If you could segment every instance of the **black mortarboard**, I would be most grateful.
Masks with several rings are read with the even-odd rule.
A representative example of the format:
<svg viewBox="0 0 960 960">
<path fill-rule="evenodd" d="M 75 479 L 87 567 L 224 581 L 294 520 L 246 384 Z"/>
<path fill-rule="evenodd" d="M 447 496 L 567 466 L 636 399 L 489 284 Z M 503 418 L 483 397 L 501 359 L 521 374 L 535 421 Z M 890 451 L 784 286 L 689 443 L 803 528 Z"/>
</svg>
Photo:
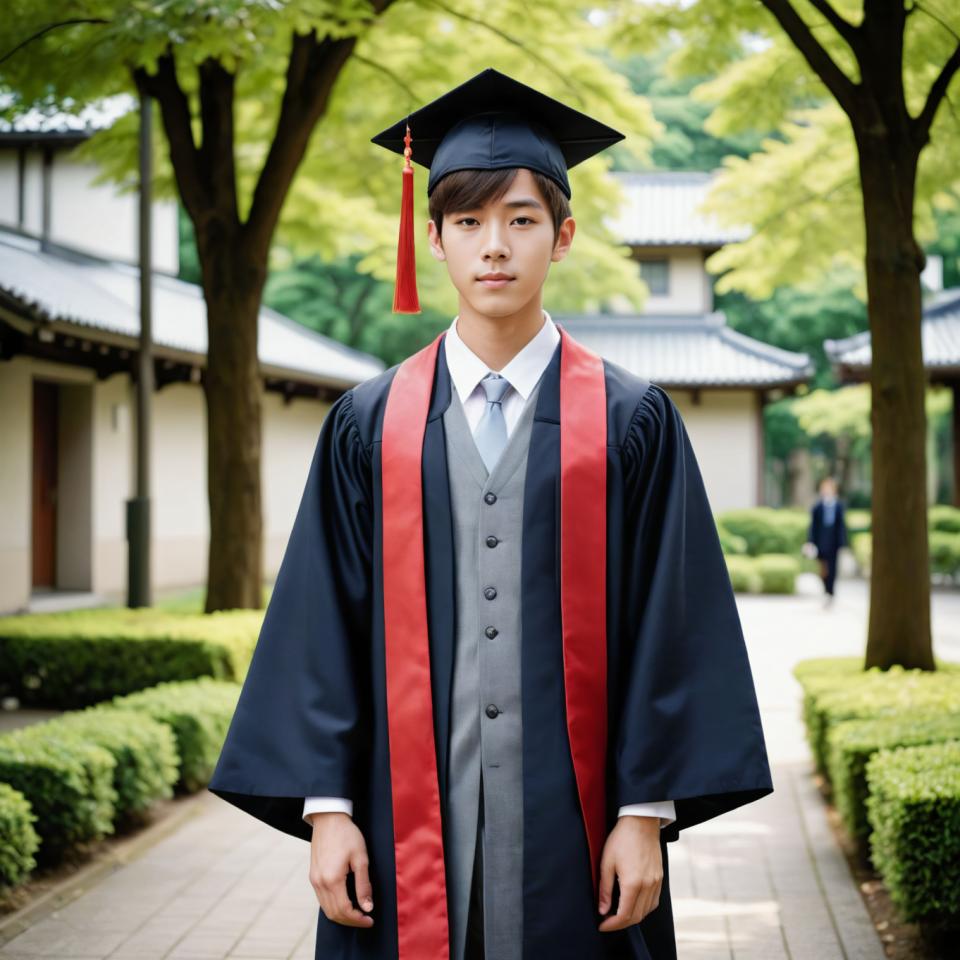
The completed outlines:
<svg viewBox="0 0 960 960">
<path fill-rule="evenodd" d="M 525 167 L 549 176 L 570 199 L 571 193 L 566 170 L 624 138 L 624 134 L 490 67 L 371 138 L 374 143 L 405 156 L 397 273 L 394 303 L 394 312 L 419 312 L 413 257 L 412 185 L 412 160 L 429 169 L 428 197 L 442 177 L 456 170 Z"/>
</svg>

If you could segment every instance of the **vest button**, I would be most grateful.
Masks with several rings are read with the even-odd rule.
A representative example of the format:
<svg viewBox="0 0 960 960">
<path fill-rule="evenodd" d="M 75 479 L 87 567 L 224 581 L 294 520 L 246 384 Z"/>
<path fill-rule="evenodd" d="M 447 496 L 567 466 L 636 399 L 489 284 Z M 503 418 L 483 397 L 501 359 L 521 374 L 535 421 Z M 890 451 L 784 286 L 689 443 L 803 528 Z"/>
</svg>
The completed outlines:
<svg viewBox="0 0 960 960">
<path fill-rule="evenodd" d="M 493 492 L 488 492 L 484 495 L 484 499 L 487 504 L 493 504 L 497 501 L 497 497 Z"/>
<path fill-rule="evenodd" d="M 495 547 L 499 542 L 498 538 L 492 535 L 487 537 L 485 541 L 487 546 L 491 548 Z"/>
<path fill-rule="evenodd" d="M 493 599 L 497 596 L 497 592 L 495 587 L 489 586 L 484 589 L 484 597 L 489 600 Z"/>
<path fill-rule="evenodd" d="M 494 704 L 489 704 L 486 708 L 486 713 L 489 718 L 494 718 L 498 715 L 500 711 L 498 707 Z"/>
<path fill-rule="evenodd" d="M 485 635 L 489 638 L 494 639 L 498 634 L 498 630 L 493 626 L 487 626 L 485 629 Z"/>
</svg>

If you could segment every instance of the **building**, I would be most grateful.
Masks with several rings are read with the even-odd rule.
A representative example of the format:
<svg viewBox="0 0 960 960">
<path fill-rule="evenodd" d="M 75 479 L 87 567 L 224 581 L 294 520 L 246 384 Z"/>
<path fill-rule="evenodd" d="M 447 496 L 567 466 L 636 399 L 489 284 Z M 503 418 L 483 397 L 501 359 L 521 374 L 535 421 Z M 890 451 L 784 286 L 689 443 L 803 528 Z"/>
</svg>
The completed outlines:
<svg viewBox="0 0 960 960">
<path fill-rule="evenodd" d="M 0 424 L 0 612 L 47 608 L 64 599 L 69 605 L 125 598 L 127 570 L 126 501 L 134 493 L 135 403 L 133 378 L 139 335 L 138 270 L 130 260 L 137 248 L 137 196 L 90 183 L 98 170 L 71 157 L 71 148 L 113 117 L 108 107 L 74 117 L 26 115 L 0 131 L 0 405 L 5 413 Z M 206 360 L 205 306 L 199 287 L 178 280 L 177 208 L 171 201 L 153 204 L 155 391 L 153 401 L 151 467 L 153 584 L 158 589 L 195 585 L 205 581 L 208 538 L 205 407 L 201 379 Z M 351 386 L 385 369 L 381 360 L 340 345 L 264 307 L 260 314 L 259 349 L 265 388 L 263 431 L 264 570 L 275 575 L 291 528 L 320 427 L 331 402 Z"/>
<path fill-rule="evenodd" d="M 946 290 L 936 290 L 926 299 L 923 309 L 921 328 L 923 363 L 929 385 L 949 387 L 952 395 L 953 463 L 953 505 L 960 507 L 960 287 Z M 824 341 L 825 352 L 839 378 L 847 382 L 869 381 L 872 358 L 871 331 L 864 331 L 842 339 Z M 928 481 L 935 490 L 933 471 L 928 469 Z"/>
<path fill-rule="evenodd" d="M 613 302 L 610 313 L 555 317 L 580 341 L 603 356 L 664 387 L 681 411 L 702 470 L 711 504 L 715 511 L 764 503 L 764 454 L 762 413 L 765 403 L 792 391 L 811 376 L 814 368 L 807 354 L 783 350 L 744 335 L 728 327 L 723 313 L 714 309 L 712 280 L 705 266 L 706 258 L 726 243 L 744 238 L 744 229 L 724 229 L 698 211 L 714 176 L 709 173 L 617 173 L 627 198 L 623 208 L 610 225 L 630 247 L 650 294 L 642 312 L 635 311 L 629 303 Z"/>
</svg>

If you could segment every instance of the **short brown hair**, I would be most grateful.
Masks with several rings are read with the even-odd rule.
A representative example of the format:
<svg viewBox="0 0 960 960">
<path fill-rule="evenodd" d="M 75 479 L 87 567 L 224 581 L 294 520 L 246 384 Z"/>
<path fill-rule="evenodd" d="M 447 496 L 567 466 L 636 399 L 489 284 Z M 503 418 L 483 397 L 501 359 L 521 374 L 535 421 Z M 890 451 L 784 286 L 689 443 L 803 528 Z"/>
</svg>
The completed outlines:
<svg viewBox="0 0 960 960">
<path fill-rule="evenodd" d="M 438 182 L 429 199 L 429 215 L 436 225 L 438 233 L 441 237 L 444 213 L 475 209 L 498 200 L 506 193 L 520 168 L 515 167 L 490 170 L 467 169 L 450 172 Z M 549 177 L 531 169 L 531 173 L 552 217 L 554 228 L 554 241 L 564 219 L 572 215 L 569 201 L 558 185 Z"/>
</svg>

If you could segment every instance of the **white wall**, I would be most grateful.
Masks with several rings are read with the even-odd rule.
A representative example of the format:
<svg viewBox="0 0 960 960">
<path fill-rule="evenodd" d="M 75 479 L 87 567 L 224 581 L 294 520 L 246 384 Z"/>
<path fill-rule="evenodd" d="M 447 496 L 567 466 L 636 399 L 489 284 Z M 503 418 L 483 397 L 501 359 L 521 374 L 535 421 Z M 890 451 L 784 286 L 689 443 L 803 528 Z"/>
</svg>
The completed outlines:
<svg viewBox="0 0 960 960">
<path fill-rule="evenodd" d="M 131 261 L 136 260 L 138 245 L 137 236 L 138 210 L 136 193 L 119 194 L 113 184 L 91 185 L 99 170 L 95 165 L 75 161 L 68 149 L 58 148 L 54 152 L 51 180 L 51 241 L 102 257 Z M 170 200 L 154 201 L 152 230 L 154 267 L 160 270 L 177 273 L 179 261 L 176 203 Z M 30 148 L 26 153 L 25 182 L 25 215 L 22 229 L 38 237 L 42 231 L 43 173 L 42 151 Z M 16 148 L 4 147 L 0 149 L 0 225 L 18 228 L 18 164 Z"/>
<path fill-rule="evenodd" d="M 58 514 L 58 588 L 87 589 L 122 603 L 127 593 L 126 502 L 134 490 L 135 400 L 129 375 L 119 374 L 97 381 L 90 370 L 18 357 L 0 365 L 0 403 L 6 415 L 0 419 L 0 537 L 0 614 L 21 609 L 29 602 L 31 590 L 32 379 L 39 376 L 64 384 L 61 392 L 60 485 L 68 472 L 72 479 Z M 206 473 L 206 425 L 202 388 L 193 384 L 172 384 L 153 394 L 151 481 L 153 535 L 151 559 L 154 590 L 196 585 L 205 582 L 209 531 Z M 271 580 L 278 570 L 300 500 L 319 433 L 330 404 L 301 398 L 285 405 L 281 396 L 271 393 L 264 397 L 262 469 L 264 514 L 264 573 Z"/>
<path fill-rule="evenodd" d="M 700 314 L 712 310 L 711 286 L 704 265 L 703 253 L 699 250 L 682 248 L 678 250 L 644 250 L 639 256 L 643 259 L 668 259 L 668 295 L 649 295 L 644 310 L 644 314 Z"/>
<path fill-rule="evenodd" d="M 693 404 L 689 391 L 669 390 L 670 394 L 681 414 L 702 473 L 709 501 L 714 512 L 757 505 L 757 476 L 759 459 L 761 455 L 757 422 L 757 399 L 752 390 L 700 390 L 700 405 Z"/>
</svg>

